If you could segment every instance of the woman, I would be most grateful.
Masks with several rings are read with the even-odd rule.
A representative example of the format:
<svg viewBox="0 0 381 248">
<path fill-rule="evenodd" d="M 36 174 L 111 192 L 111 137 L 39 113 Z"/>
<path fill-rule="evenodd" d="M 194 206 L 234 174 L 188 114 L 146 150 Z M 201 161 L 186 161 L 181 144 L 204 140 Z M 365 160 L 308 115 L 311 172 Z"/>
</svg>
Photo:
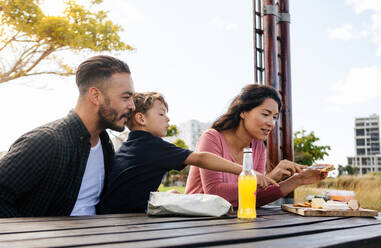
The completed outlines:
<svg viewBox="0 0 381 248">
<path fill-rule="evenodd" d="M 243 156 L 243 148 L 251 146 L 253 153 L 253 168 L 258 172 L 265 174 L 266 156 L 266 149 L 264 143 L 276 123 L 281 107 L 281 100 L 277 91 L 273 88 L 269 86 L 252 84 L 244 87 L 239 95 L 235 97 L 227 112 L 214 122 L 211 129 L 206 130 L 200 137 L 197 147 L 197 151 L 206 151 L 214 153 L 226 159 L 242 164 Z M 258 189 L 257 194 L 257 207 L 274 201 L 290 193 L 297 187 L 301 185 L 316 183 L 321 180 L 322 176 L 319 170 L 302 170 L 307 167 L 286 160 L 282 160 L 267 176 L 279 182 L 279 186 L 271 186 L 266 189 Z M 202 193 L 219 195 L 229 201 L 234 207 L 238 207 L 238 176 L 228 173 L 220 172 L 216 172 L 192 166 L 189 173 L 185 193 L 189 194 Z"/>
</svg>

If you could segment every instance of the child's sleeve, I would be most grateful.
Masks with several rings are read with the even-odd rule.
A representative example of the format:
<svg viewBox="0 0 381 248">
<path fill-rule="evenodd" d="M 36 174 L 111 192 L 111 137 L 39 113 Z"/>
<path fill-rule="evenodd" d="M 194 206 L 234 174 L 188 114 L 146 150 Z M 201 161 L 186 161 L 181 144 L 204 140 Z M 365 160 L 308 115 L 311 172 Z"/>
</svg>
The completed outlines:
<svg viewBox="0 0 381 248">
<path fill-rule="evenodd" d="M 186 159 L 192 152 L 191 150 L 185 149 L 177 146 L 171 143 L 164 140 L 160 139 L 157 144 L 157 148 L 159 152 L 158 159 L 158 164 L 163 168 L 167 170 L 180 170 L 184 169 L 185 166 L 184 162 Z"/>
</svg>

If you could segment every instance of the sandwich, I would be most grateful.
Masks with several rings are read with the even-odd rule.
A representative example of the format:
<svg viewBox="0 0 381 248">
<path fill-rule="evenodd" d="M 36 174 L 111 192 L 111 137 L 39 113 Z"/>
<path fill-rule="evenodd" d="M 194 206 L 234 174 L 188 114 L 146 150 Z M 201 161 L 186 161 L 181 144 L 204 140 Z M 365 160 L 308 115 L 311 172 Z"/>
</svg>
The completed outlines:
<svg viewBox="0 0 381 248">
<path fill-rule="evenodd" d="M 334 165 L 330 164 L 317 164 L 310 166 L 308 169 L 316 170 L 320 170 L 322 172 L 329 172 L 335 170 L 335 169 Z"/>
</svg>

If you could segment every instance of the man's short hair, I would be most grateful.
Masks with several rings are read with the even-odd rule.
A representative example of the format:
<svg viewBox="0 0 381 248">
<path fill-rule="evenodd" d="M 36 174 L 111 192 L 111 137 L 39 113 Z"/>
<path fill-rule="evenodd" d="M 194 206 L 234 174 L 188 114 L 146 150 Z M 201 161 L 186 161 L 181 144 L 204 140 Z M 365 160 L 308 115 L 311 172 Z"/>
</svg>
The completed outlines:
<svg viewBox="0 0 381 248">
<path fill-rule="evenodd" d="M 90 87 L 107 88 L 104 84 L 108 78 L 112 77 L 113 74 L 118 73 L 126 73 L 130 74 L 130 70 L 127 64 L 120 60 L 116 58 L 109 56 L 103 55 L 95 56 L 88 59 L 80 64 L 76 72 L 76 83 L 79 89 L 81 95 L 86 94 Z"/>
<path fill-rule="evenodd" d="M 140 113 L 144 114 L 153 107 L 155 101 L 157 100 L 164 104 L 168 112 L 168 105 L 166 101 L 165 100 L 163 95 L 157 92 L 144 92 L 142 93 L 136 93 L 134 94 L 134 98 L 135 110 L 130 113 L 127 123 L 127 126 L 131 131 L 134 126 L 134 117 L 136 113 Z"/>
</svg>

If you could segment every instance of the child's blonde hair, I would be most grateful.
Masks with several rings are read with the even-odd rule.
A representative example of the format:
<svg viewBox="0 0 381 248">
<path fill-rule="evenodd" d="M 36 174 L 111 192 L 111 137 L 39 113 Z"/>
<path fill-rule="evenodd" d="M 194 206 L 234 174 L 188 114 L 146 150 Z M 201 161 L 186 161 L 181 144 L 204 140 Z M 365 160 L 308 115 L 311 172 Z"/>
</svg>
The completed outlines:
<svg viewBox="0 0 381 248">
<path fill-rule="evenodd" d="M 135 110 L 131 112 L 126 125 L 131 131 L 134 126 L 134 117 L 136 113 L 140 113 L 144 114 L 150 109 L 153 107 L 155 101 L 157 100 L 164 104 L 168 112 L 168 105 L 166 101 L 165 100 L 163 95 L 157 92 L 144 92 L 142 93 L 136 93 L 134 94 L 134 98 Z"/>
</svg>

